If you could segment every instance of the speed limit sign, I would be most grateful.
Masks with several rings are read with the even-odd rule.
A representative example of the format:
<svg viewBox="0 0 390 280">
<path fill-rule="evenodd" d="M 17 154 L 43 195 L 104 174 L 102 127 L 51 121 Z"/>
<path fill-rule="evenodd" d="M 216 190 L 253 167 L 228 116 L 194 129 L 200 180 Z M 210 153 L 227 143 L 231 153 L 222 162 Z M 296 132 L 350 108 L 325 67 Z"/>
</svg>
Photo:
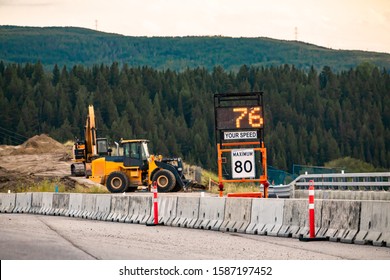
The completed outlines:
<svg viewBox="0 0 390 280">
<path fill-rule="evenodd" d="M 235 178 L 254 178 L 255 176 L 255 156 L 254 149 L 235 149 L 231 151 L 232 163 L 232 177 Z"/>
</svg>

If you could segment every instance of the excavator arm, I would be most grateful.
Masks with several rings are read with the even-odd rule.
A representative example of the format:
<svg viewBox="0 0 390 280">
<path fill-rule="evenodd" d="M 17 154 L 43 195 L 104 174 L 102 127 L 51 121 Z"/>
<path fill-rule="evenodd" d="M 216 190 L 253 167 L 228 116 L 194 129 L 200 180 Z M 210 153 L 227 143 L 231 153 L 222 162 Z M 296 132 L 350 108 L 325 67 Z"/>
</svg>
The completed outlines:
<svg viewBox="0 0 390 280">
<path fill-rule="evenodd" d="M 86 119 L 85 132 L 84 130 L 85 140 L 85 144 L 86 162 L 91 162 L 92 158 L 96 156 L 97 155 L 96 138 L 96 137 L 95 114 L 93 105 L 89 105 L 88 110 L 88 115 Z"/>
<path fill-rule="evenodd" d="M 92 160 L 99 157 L 109 155 L 108 142 L 106 138 L 96 138 L 96 126 L 94 109 L 93 105 L 89 105 L 88 109 L 88 113 L 84 129 L 84 141 L 76 141 L 73 148 L 73 160 L 74 162 L 71 166 L 71 174 L 74 176 L 83 176 L 87 175 L 87 169 L 86 165 L 92 162 Z"/>
</svg>

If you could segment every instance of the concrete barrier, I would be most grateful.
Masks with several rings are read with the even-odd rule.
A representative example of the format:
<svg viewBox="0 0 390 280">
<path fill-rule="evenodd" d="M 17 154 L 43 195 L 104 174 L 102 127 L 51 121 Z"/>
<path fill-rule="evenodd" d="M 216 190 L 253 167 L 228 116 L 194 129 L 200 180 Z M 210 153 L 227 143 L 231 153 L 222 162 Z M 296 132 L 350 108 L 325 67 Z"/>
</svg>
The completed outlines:
<svg viewBox="0 0 390 280">
<path fill-rule="evenodd" d="M 308 206 L 308 199 L 266 199 L 203 197 L 188 197 L 167 195 L 163 194 L 158 198 L 159 212 L 159 222 L 168 225 L 254 234 L 262 234 L 285 237 L 297 237 L 301 235 L 308 236 L 309 229 Z M 0 213 L 27 213 L 57 215 L 63 215 L 101 220 L 121 221 L 131 223 L 140 223 L 153 222 L 153 211 L 152 196 L 130 196 L 101 194 L 29 193 L 19 193 L 15 194 L 0 194 Z M 324 200 L 316 199 L 315 204 L 316 230 L 316 237 L 327 237 L 330 241 L 361 244 L 370 244 L 390 247 L 390 202 L 373 200 L 368 201 L 346 200 Z"/>
<path fill-rule="evenodd" d="M 54 193 L 53 196 L 53 202 L 51 211 L 47 214 L 52 215 L 59 215 L 57 216 L 64 215 L 68 211 L 69 207 L 69 202 L 70 194 L 68 193 Z"/>
<path fill-rule="evenodd" d="M 17 193 L 16 196 L 15 208 L 13 209 L 13 213 L 28 213 L 31 207 L 32 197 L 32 193 Z"/>
<path fill-rule="evenodd" d="M 152 197 L 150 196 L 130 196 L 129 207 L 128 214 L 124 221 L 124 222 L 129 223 L 146 224 L 147 221 L 151 218 L 152 212 Z"/>
<path fill-rule="evenodd" d="M 0 194 L 0 213 L 12 213 L 15 207 L 16 203 L 16 194 L 14 193 L 4 193 Z"/>
<path fill-rule="evenodd" d="M 177 201 L 178 197 L 174 196 L 163 195 L 159 195 L 158 200 L 158 222 L 163 224 L 165 225 L 167 224 L 169 220 L 173 220 L 176 216 L 177 206 Z M 148 223 L 152 223 L 154 222 L 153 209 L 153 205 L 152 208 L 152 214 L 150 218 L 147 222 Z"/>
<path fill-rule="evenodd" d="M 39 214 L 48 215 L 52 211 L 53 207 L 53 197 L 54 193 L 53 193 L 46 192 L 42 193 L 42 206 L 39 212 Z"/>
<path fill-rule="evenodd" d="M 41 212 L 42 206 L 42 201 L 43 193 L 41 192 L 33 192 L 32 195 L 31 208 L 29 209 L 29 213 L 35 214 L 39 214 Z"/>
<path fill-rule="evenodd" d="M 345 243 L 352 243 L 359 229 L 361 201 L 343 200 L 323 200 L 322 203 L 321 224 L 317 235 L 327 237 L 329 240 L 337 242 L 338 241 Z"/>
<path fill-rule="evenodd" d="M 268 235 L 277 236 L 278 233 L 282 226 L 283 221 L 284 207 L 284 199 L 271 199 L 253 199 L 252 202 L 251 217 L 251 221 L 246 230 L 246 233 L 253 234 Z"/>
<path fill-rule="evenodd" d="M 168 220 L 167 225 L 172 226 L 194 228 L 195 224 L 198 219 L 199 211 L 200 197 L 178 197 L 177 204 L 176 217 L 173 219 Z"/>
<path fill-rule="evenodd" d="M 315 199 L 328 199 L 335 200 L 333 199 L 352 200 L 386 200 L 386 201 L 390 200 L 390 191 L 369 191 L 347 190 L 334 190 L 316 189 L 315 194 Z M 304 198 L 308 197 L 308 190 L 294 190 L 294 198 Z"/>
<path fill-rule="evenodd" d="M 224 217 L 225 209 L 226 198 L 216 197 L 201 197 L 200 200 L 199 212 L 198 219 L 193 228 L 201 229 L 214 230 L 218 231 L 223 222 Z"/>
<path fill-rule="evenodd" d="M 129 210 L 129 200 L 130 202 L 129 196 L 123 195 L 112 195 L 111 198 L 111 207 L 110 212 L 106 219 L 108 221 L 124 222 L 126 217 L 128 216 Z"/>
<path fill-rule="evenodd" d="M 251 219 L 251 211 L 252 199 L 248 198 L 227 198 L 226 201 L 224 220 L 219 230 L 224 231 L 245 233 L 246 229 L 250 223 Z"/>
<path fill-rule="evenodd" d="M 376 246 L 385 246 L 390 247 L 390 202 L 386 201 L 361 201 L 361 210 L 360 227 L 359 231 L 356 236 L 354 242 L 356 244 L 372 244 Z"/>
<path fill-rule="evenodd" d="M 94 213 L 92 215 L 92 219 L 99 220 L 106 220 L 107 216 L 110 214 L 111 202 L 111 195 L 102 194 L 98 194 L 97 196 L 96 194 L 96 204 Z"/>
<path fill-rule="evenodd" d="M 82 210 L 82 205 L 83 197 L 84 195 L 80 193 L 71 193 L 69 199 L 69 207 L 68 211 L 65 212 L 65 216 L 73 217 L 77 217 L 80 213 Z"/>
<path fill-rule="evenodd" d="M 97 195 L 95 194 L 84 194 L 82 198 L 81 212 L 75 214 L 75 217 L 80 217 L 86 219 L 92 219 L 96 213 L 96 203 Z"/>
<path fill-rule="evenodd" d="M 309 217 L 308 200 L 290 199 L 285 201 L 284 206 L 284 210 L 283 221 L 282 226 L 276 236 L 285 237 L 292 237 L 297 238 L 301 235 L 308 236 L 309 232 Z M 315 200 L 315 218 L 316 236 L 321 224 L 322 200 Z"/>
</svg>

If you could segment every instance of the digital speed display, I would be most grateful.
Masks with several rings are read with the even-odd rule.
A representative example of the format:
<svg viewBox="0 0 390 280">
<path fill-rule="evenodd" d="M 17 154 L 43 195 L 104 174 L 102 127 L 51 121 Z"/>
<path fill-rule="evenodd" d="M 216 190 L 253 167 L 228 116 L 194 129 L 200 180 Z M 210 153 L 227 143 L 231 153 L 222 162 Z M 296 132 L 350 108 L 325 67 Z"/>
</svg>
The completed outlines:
<svg viewBox="0 0 390 280">
<path fill-rule="evenodd" d="M 216 108 L 216 128 L 220 130 L 224 130 L 229 129 L 229 130 L 242 129 L 256 129 L 263 128 L 264 123 L 263 114 L 260 106 L 238 106 L 234 107 L 220 107 Z"/>
</svg>

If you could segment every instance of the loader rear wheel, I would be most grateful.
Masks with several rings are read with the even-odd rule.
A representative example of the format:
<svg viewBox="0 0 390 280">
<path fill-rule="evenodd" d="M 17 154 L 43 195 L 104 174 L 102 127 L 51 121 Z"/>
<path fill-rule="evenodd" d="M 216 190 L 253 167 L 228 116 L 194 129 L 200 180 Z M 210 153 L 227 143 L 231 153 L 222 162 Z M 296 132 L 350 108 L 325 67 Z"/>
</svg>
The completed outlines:
<svg viewBox="0 0 390 280">
<path fill-rule="evenodd" d="M 129 183 L 129 181 L 126 175 L 122 172 L 118 171 L 111 172 L 108 176 L 106 185 L 108 190 L 112 193 L 121 193 L 126 191 L 128 187 Z"/>
<path fill-rule="evenodd" d="M 163 169 L 162 169 L 160 170 L 159 170 L 153 175 L 152 180 L 157 182 L 158 192 L 169 192 L 175 187 L 176 183 L 176 179 L 174 175 L 171 171 Z"/>
</svg>

